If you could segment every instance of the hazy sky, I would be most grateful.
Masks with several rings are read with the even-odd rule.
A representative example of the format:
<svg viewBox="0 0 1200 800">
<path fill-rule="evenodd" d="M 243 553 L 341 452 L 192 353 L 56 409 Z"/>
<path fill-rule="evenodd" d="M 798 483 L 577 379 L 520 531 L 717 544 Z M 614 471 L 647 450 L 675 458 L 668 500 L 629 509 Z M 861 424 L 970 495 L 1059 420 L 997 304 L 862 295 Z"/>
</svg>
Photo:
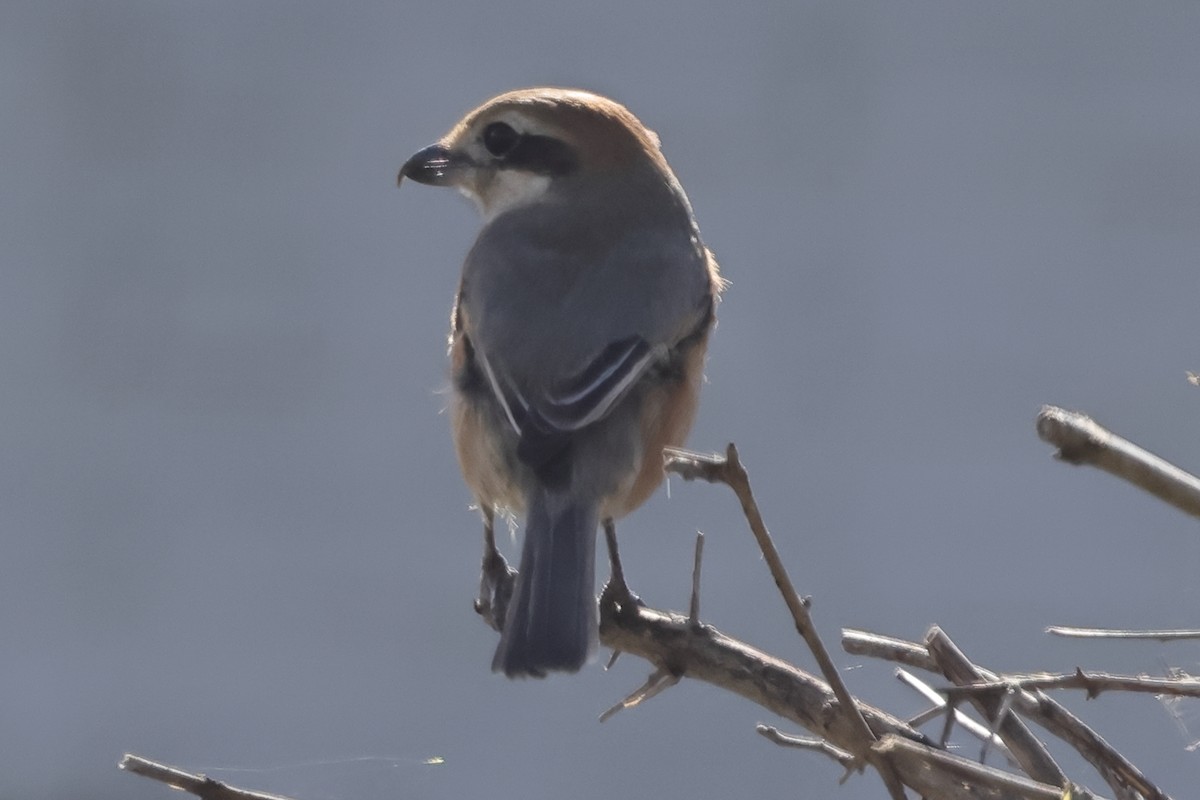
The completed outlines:
<svg viewBox="0 0 1200 800">
<path fill-rule="evenodd" d="M 403 798 L 886 797 L 871 774 L 838 788 L 832 761 L 766 744 L 752 726 L 778 719 L 708 686 L 687 682 L 601 725 L 596 716 L 644 681 L 651 667 L 632 658 L 542 682 L 509 682 L 488 671 L 495 635 L 473 615 L 480 531 L 453 458 L 444 415 L 445 336 L 459 265 L 480 223 L 453 193 L 394 184 L 399 165 L 486 97 L 537 83 L 578 86 L 615 96 L 657 131 L 729 280 L 692 446 L 712 450 L 737 441 L 782 554 L 834 649 L 842 626 L 918 639 L 936 622 L 979 662 L 1000 670 L 1200 671 L 1196 644 L 1073 643 L 1044 636 L 1046 624 L 1197 627 L 1200 542 L 1196 522 L 1105 475 L 1056 463 L 1032 429 L 1043 402 L 1079 408 L 1184 467 L 1200 470 L 1200 392 L 1183 375 L 1200 369 L 1200 7 L 1189 3 L 775 3 L 699 4 L 95 2 L 6 2 L 0 9 L 0 561 L 0 799 L 157 800 L 170 790 L 115 770 L 125 750 L 303 800 Z M 704 619 L 784 658 L 811 666 L 728 493 L 676 481 L 619 528 L 632 587 L 652 606 L 686 607 L 694 531 L 707 532 Z M 1200 787 L 1200 701 L 1182 705 L 1185 733 L 1152 697 L 1061 698 L 1178 798 Z M 834 653 L 855 693 L 902 716 L 924 705 L 891 677 L 892 666 Z M 1064 758 L 1073 776 L 1107 795 L 1094 774 Z"/>
</svg>

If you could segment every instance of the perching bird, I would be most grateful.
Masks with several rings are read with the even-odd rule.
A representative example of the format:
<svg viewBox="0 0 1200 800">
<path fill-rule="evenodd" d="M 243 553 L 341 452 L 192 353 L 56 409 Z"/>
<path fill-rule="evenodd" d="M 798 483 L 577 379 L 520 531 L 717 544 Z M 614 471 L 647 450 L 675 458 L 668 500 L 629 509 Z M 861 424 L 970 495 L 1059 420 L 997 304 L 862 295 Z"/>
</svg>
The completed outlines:
<svg viewBox="0 0 1200 800">
<path fill-rule="evenodd" d="M 663 446 L 681 445 L 694 420 L 708 336 L 722 284 L 715 259 L 702 243 L 688 198 L 660 152 L 658 138 L 620 103 L 576 89 L 535 88 L 502 94 L 469 113 L 443 139 L 413 155 L 402 167 L 399 178 L 458 189 L 478 205 L 485 224 L 466 258 L 452 320 L 453 434 L 463 475 L 484 513 L 487 541 L 495 512 L 524 515 L 525 531 L 519 571 L 492 668 L 511 677 L 579 670 L 598 642 L 594 573 L 596 530 L 640 506 L 663 480 Z"/>
</svg>

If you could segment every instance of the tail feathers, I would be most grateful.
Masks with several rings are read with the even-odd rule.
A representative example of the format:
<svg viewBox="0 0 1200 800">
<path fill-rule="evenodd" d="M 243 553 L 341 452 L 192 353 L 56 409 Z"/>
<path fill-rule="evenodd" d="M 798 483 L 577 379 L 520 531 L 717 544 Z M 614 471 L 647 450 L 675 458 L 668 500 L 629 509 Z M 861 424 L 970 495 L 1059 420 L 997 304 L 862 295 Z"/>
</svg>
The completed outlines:
<svg viewBox="0 0 1200 800">
<path fill-rule="evenodd" d="M 528 504 L 523 548 L 518 577 L 499 644 L 492 663 L 493 671 L 502 671 L 509 677 L 542 677 L 549 671 L 575 672 L 580 669 L 594 651 L 597 641 L 597 605 L 594 590 L 594 571 L 597 510 L 591 504 L 583 505 L 563 495 L 543 489 L 536 491 Z"/>
</svg>

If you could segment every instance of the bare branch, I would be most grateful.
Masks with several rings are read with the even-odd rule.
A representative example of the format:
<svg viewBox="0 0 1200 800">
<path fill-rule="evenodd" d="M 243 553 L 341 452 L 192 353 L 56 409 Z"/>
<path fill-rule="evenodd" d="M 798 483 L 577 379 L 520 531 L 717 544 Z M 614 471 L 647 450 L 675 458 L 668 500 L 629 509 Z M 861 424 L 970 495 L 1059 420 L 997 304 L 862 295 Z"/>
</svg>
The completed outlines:
<svg viewBox="0 0 1200 800">
<path fill-rule="evenodd" d="M 1200 479 L 1101 426 L 1083 413 L 1070 411 L 1054 406 L 1044 406 L 1037 417 L 1036 428 L 1041 439 L 1059 448 L 1058 457 L 1068 463 L 1093 465 L 1135 485 L 1193 516 L 1200 516 Z"/>
<path fill-rule="evenodd" d="M 1133 797 L 1134 790 L 1148 800 L 1169 800 L 1169 796 L 1151 781 L 1133 764 L 1075 715 L 1040 690 L 1033 693 L 1021 690 L 1015 694 L 1014 702 L 1019 713 L 1038 724 L 1071 746 L 1098 771 L 1119 800 Z M 987 680 L 999 680 L 997 674 L 972 665 L 973 671 Z"/>
<path fill-rule="evenodd" d="M 679 682 L 681 677 L 661 668 L 657 668 L 648 678 L 645 683 L 620 702 L 611 707 L 600 716 L 599 721 L 604 722 L 621 710 L 635 707 Z"/>
<path fill-rule="evenodd" d="M 610 525 L 606 527 L 614 573 L 600 601 L 600 640 L 604 646 L 648 660 L 656 669 L 644 685 L 604 715 L 636 705 L 686 676 L 717 685 L 806 728 L 831 746 L 854 755 L 859 770 L 864 760 L 875 766 L 893 800 L 905 798 L 905 784 L 924 797 L 951 799 L 1060 797 L 1067 780 L 1034 737 L 1025 732 L 1030 742 L 1014 747 L 1011 730 L 1022 727 L 1015 714 L 1004 714 L 1001 726 L 1006 743 L 1035 778 L 1029 780 L 977 765 L 966 758 L 942 751 L 907 723 L 853 698 L 817 636 L 805 601 L 796 593 L 765 528 L 734 446 L 724 456 L 698 456 L 677 451 L 666 452 L 668 469 L 683 476 L 725 483 L 733 488 L 799 632 L 809 644 L 830 683 L 723 634 L 697 619 L 702 539 L 697 540 L 688 616 L 647 608 L 626 586 Z M 1170 800 L 1099 737 L 1046 695 L 1014 688 L 1008 700 L 1016 711 L 1031 717 L 1078 749 L 1113 786 L 1118 800 L 1134 798 L 1134 788 L 1148 800 Z M 936 671 L 943 656 L 913 643 L 857 631 L 842 632 L 847 652 L 878 656 Z M 975 672 L 961 678 L 966 684 L 999 680 L 995 675 L 972 666 Z M 497 569 L 492 591 L 502 591 L 515 574 Z M 938 761 L 926 760 L 921 768 L 904 760 L 936 752 Z M 971 779 L 948 779 L 943 763 L 952 763 L 956 775 L 972 775 Z M 998 707 L 997 699 L 983 694 L 971 702 Z M 1077 786 L 1070 785 L 1074 798 L 1091 797 Z M 986 783 L 994 772 L 1001 784 Z M 898 739 L 913 743 L 913 748 L 897 743 Z M 863 743 L 875 741 L 863 752 Z"/>
<path fill-rule="evenodd" d="M 925 647 L 912 642 L 853 629 L 842 629 L 842 647 L 848 653 L 892 661 L 932 672 L 939 672 L 937 664 Z"/>
<path fill-rule="evenodd" d="M 1001 718 L 1001 701 L 994 696 L 987 697 L 971 696 L 971 700 L 987 720 L 998 722 L 996 732 L 1028 774 L 1036 780 L 1060 787 L 1067 783 L 1066 775 L 1049 754 L 1042 742 L 1032 735 L 1024 723 L 1014 716 L 1006 714 Z M 937 662 L 943 675 L 958 684 L 978 682 L 983 678 L 980 672 L 940 628 L 933 627 L 927 635 L 926 642 L 930 654 Z"/>
<path fill-rule="evenodd" d="M 923 774 L 936 779 L 920 781 L 926 786 L 920 790 L 925 797 L 949 797 L 962 795 L 964 785 L 972 798 L 986 798 L 990 800 L 1063 800 L 1064 788 L 1035 781 L 958 757 L 937 749 L 895 736 L 889 735 L 881 738 L 874 748 L 881 755 L 886 755 L 906 784 L 914 786 Z M 1079 790 L 1074 787 L 1072 797 L 1087 797 Z"/>
<path fill-rule="evenodd" d="M 774 743 L 786 747 L 810 750 L 822 753 L 840 764 L 847 771 L 838 783 L 844 783 L 846 779 L 856 768 L 861 770 L 861 762 L 856 759 L 849 753 L 820 738 L 799 737 L 783 733 L 773 726 L 758 724 L 755 729 L 758 733 Z"/>
<path fill-rule="evenodd" d="M 1169 796 L 1153 783 L 1136 767 L 1093 730 L 1063 706 L 1041 691 L 1030 692 L 1022 690 L 1015 695 L 1015 705 L 1018 713 L 1037 724 L 1072 747 L 1097 770 L 1113 790 L 1117 800 L 1136 799 L 1139 795 L 1150 800 L 1169 800 Z M 890 646 L 878 648 L 879 655 L 885 658 L 900 653 L 906 663 L 915 663 L 916 659 L 909 659 L 912 649 L 919 646 L 914 643 L 892 640 Z M 877 637 L 859 632 L 851 632 L 850 642 L 857 649 L 860 643 L 878 638 L 888 642 L 888 637 Z M 989 681 L 1001 680 L 997 673 L 977 667 L 979 674 Z"/>
<path fill-rule="evenodd" d="M 792 616 L 796 628 L 813 653 L 826 680 L 832 688 L 858 739 L 849 749 L 857 755 L 863 755 L 875 739 L 813 625 L 807 603 L 801 600 L 774 545 L 751 490 L 748 474 L 739 459 L 736 447 L 730 443 L 724 457 L 703 455 L 669 448 L 665 451 L 665 469 L 676 472 L 688 480 L 699 477 L 711 482 L 724 483 L 732 489 L 740 502 L 745 516 L 776 584 Z"/>
<path fill-rule="evenodd" d="M 1136 800 L 1139 796 L 1148 800 L 1170 800 L 1169 796 L 1152 782 L 1133 764 L 1089 726 L 1063 706 L 1039 690 L 1033 693 L 1021 691 L 1016 696 L 1022 715 L 1034 721 L 1070 745 L 1095 768 L 1113 791 L 1117 800 Z"/>
<path fill-rule="evenodd" d="M 1063 637 L 1076 638 L 1123 639 L 1167 641 L 1200 639 L 1200 630 L 1143 630 L 1088 628 L 1065 626 L 1050 626 L 1045 629 L 1046 633 Z"/>
<path fill-rule="evenodd" d="M 1001 693 L 1017 689 L 1082 689 L 1086 691 L 1088 699 L 1093 699 L 1104 691 L 1124 691 L 1188 697 L 1200 697 L 1200 680 L 1188 678 L 1161 678 L 1146 676 L 1121 676 L 1078 669 L 1072 673 L 1007 674 L 997 680 L 986 680 L 950 687 L 944 690 L 948 696 Z"/>
<path fill-rule="evenodd" d="M 148 760 L 132 754 L 125 754 L 118 766 L 121 769 L 159 781 L 179 790 L 185 791 L 205 800 L 291 800 L 284 796 L 240 789 L 212 779 L 200 774 L 189 773 L 170 766 Z"/>
<path fill-rule="evenodd" d="M 853 734 L 848 719 L 838 711 L 837 698 L 826 683 L 813 675 L 726 635 L 707 624 L 694 625 L 688 617 L 639 605 L 622 605 L 601 597 L 600 638 L 603 645 L 644 659 L 668 671 L 718 686 L 753 702 L 846 750 Z M 924 736 L 897 718 L 862 703 L 863 716 L 877 734 L 891 733 L 922 741 Z"/>
</svg>

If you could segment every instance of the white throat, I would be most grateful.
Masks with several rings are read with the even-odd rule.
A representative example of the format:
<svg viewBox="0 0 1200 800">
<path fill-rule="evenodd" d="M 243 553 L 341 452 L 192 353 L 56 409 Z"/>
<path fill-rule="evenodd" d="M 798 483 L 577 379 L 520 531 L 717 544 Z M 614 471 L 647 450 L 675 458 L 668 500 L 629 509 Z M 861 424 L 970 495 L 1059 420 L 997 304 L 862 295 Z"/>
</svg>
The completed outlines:
<svg viewBox="0 0 1200 800">
<path fill-rule="evenodd" d="M 530 204 L 542 198 L 549 187 L 551 177 L 546 175 L 538 175 L 519 170 L 498 170 L 481 195 L 464 186 L 459 188 L 477 205 L 485 223 L 489 222 L 501 214 L 518 207 Z"/>
</svg>

